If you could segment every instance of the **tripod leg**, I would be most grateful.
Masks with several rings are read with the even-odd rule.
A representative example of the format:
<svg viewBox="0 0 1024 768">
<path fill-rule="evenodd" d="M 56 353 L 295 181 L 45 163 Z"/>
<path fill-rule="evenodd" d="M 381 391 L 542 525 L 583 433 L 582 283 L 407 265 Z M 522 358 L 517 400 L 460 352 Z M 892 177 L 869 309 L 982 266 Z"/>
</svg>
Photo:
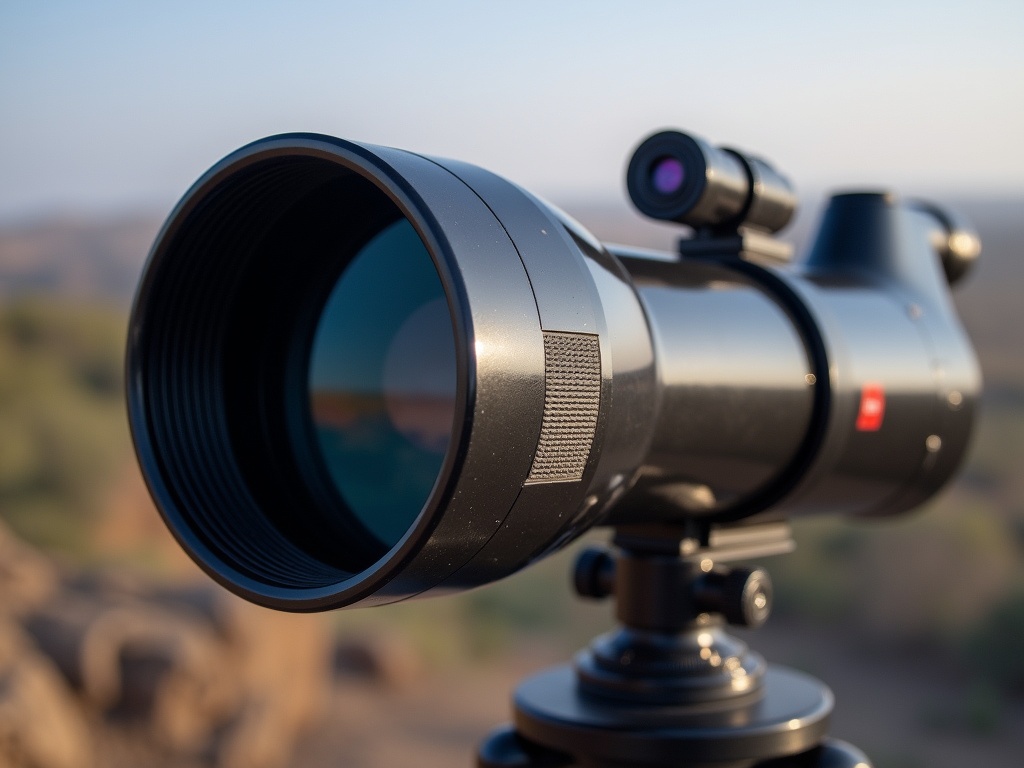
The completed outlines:
<svg viewBox="0 0 1024 768">
<path fill-rule="evenodd" d="M 477 759 L 477 768 L 572 768 L 575 764 L 571 756 L 542 747 L 521 737 L 511 725 L 503 725 L 492 731 L 480 747 Z M 758 763 L 756 768 L 874 768 L 865 754 L 849 743 L 834 738 L 826 738 L 818 747 L 798 755 L 775 759 Z"/>
<path fill-rule="evenodd" d="M 571 768 L 573 760 L 570 756 L 550 750 L 523 739 L 511 725 L 504 725 L 493 730 L 483 742 L 478 752 L 477 761 L 477 768 Z"/>
<path fill-rule="evenodd" d="M 756 768 L 873 768 L 872 764 L 865 754 L 855 747 L 848 743 L 837 739 L 826 738 L 818 747 L 798 755 L 770 760 L 758 763 Z"/>
<path fill-rule="evenodd" d="M 816 768 L 873 768 L 872 764 L 866 755 L 851 744 L 837 739 L 828 738 L 822 743 Z"/>
</svg>

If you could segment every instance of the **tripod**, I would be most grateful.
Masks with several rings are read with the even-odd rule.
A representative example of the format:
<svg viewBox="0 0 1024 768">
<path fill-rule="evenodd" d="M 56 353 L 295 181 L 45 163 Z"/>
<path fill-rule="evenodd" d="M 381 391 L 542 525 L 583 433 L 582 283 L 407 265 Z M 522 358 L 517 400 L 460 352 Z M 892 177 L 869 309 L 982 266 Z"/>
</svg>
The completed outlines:
<svg viewBox="0 0 1024 768">
<path fill-rule="evenodd" d="M 871 768 L 868 759 L 853 746 L 826 736 L 833 703 L 832 693 L 822 682 L 794 670 L 766 664 L 762 657 L 725 631 L 725 624 L 758 627 L 767 619 L 771 606 L 771 583 L 765 570 L 722 566 L 724 562 L 783 553 L 793 548 L 787 524 L 769 524 L 710 531 L 686 531 L 673 527 L 616 528 L 613 551 L 588 548 L 577 559 L 573 583 L 580 596 L 598 598 L 614 595 L 619 628 L 598 638 L 569 665 L 555 667 L 522 681 L 514 695 L 514 725 L 501 726 L 488 736 L 478 752 L 478 768 L 714 768 Z"/>
</svg>

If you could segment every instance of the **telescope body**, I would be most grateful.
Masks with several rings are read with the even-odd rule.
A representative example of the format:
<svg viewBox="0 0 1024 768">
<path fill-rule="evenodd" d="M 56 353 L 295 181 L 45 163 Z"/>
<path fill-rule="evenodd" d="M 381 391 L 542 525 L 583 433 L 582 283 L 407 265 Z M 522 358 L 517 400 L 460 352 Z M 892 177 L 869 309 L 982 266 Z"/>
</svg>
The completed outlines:
<svg viewBox="0 0 1024 768">
<path fill-rule="evenodd" d="M 128 356 L 129 414 L 137 452 L 152 494 L 169 527 L 191 556 L 221 583 L 257 603 L 290 610 L 318 610 L 455 591 L 496 580 L 561 547 L 594 525 L 730 526 L 818 513 L 875 516 L 904 513 L 932 495 L 953 474 L 965 452 L 980 381 L 973 353 L 952 307 L 935 236 L 936 216 L 878 193 L 833 197 L 809 252 L 792 265 L 732 254 L 695 257 L 603 245 L 558 209 L 488 171 L 463 163 L 306 133 L 267 138 L 236 151 L 209 171 L 178 204 L 156 241 L 133 310 Z M 773 227 L 789 218 L 780 192 L 751 215 Z M 730 185 L 730 211 L 745 209 Z M 763 162 L 757 179 L 776 178 Z"/>
<path fill-rule="evenodd" d="M 979 380 L 973 353 L 952 308 L 941 262 L 927 242 L 930 222 L 917 209 L 901 206 L 888 194 L 860 193 L 833 196 L 809 253 L 795 265 L 775 268 L 739 259 L 657 259 L 613 247 L 631 275 L 650 322 L 658 362 L 660 411 L 638 482 L 612 515 L 617 520 L 661 508 L 669 521 L 683 508 L 695 516 L 709 515 L 717 521 L 756 517 L 762 511 L 784 518 L 827 511 L 855 516 L 880 516 L 908 511 L 933 495 L 957 468 L 967 445 Z"/>
</svg>

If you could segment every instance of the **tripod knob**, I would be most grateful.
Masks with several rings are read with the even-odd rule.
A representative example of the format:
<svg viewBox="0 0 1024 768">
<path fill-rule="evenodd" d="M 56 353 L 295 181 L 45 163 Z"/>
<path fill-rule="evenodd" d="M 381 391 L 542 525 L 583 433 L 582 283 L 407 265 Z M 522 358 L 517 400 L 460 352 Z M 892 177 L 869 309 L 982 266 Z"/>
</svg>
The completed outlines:
<svg viewBox="0 0 1024 768">
<path fill-rule="evenodd" d="M 735 568 L 730 571 L 725 580 L 724 616 L 729 623 L 736 626 L 759 627 L 766 622 L 771 610 L 772 586 L 768 573 L 760 568 L 749 569 L 745 568 Z"/>
<path fill-rule="evenodd" d="M 585 598 L 602 599 L 612 594 L 614 590 L 615 570 L 615 560 L 612 554 L 606 549 L 598 547 L 588 547 L 581 552 L 577 558 L 574 568 L 574 588 L 578 595 Z"/>
<path fill-rule="evenodd" d="M 771 581 L 767 572 L 759 568 L 732 568 L 725 571 L 712 571 L 705 576 L 697 594 L 698 604 L 704 611 L 721 613 L 728 623 L 735 626 L 759 627 L 765 623 L 771 611 L 772 591 Z"/>
</svg>

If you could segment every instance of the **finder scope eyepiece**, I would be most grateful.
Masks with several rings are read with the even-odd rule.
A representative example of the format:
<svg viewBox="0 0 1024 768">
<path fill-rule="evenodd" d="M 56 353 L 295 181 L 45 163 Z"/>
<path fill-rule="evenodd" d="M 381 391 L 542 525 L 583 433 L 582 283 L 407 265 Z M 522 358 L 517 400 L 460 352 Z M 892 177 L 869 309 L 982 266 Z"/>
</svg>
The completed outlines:
<svg viewBox="0 0 1024 768">
<path fill-rule="evenodd" d="M 702 139 L 676 131 L 663 131 L 648 137 L 634 152 L 627 171 L 627 188 L 632 201 L 640 212 L 653 218 L 674 221 L 699 229 L 734 230 L 742 226 L 773 233 L 786 226 L 796 209 L 797 200 L 790 182 L 765 161 L 730 148 L 714 147 Z"/>
<path fill-rule="evenodd" d="M 211 168 L 178 203 L 153 246 L 132 312 L 127 357 L 128 409 L 136 451 L 149 488 L 169 528 L 192 557 L 227 588 L 264 605 L 298 611 L 383 603 L 480 585 L 513 573 L 598 524 L 700 530 L 830 511 L 860 516 L 900 513 L 931 495 L 952 475 L 965 451 L 979 380 L 971 349 L 950 306 L 935 233 L 944 226 L 932 209 L 904 206 L 884 194 L 834 197 L 808 256 L 786 269 L 733 258 L 684 258 L 605 247 L 566 215 L 521 188 L 473 165 L 314 134 L 286 134 L 246 145 Z M 674 132 L 644 141 L 630 165 L 629 188 L 640 210 L 723 234 L 742 224 L 771 232 L 785 225 L 796 203 L 788 183 L 765 163 Z"/>
</svg>

